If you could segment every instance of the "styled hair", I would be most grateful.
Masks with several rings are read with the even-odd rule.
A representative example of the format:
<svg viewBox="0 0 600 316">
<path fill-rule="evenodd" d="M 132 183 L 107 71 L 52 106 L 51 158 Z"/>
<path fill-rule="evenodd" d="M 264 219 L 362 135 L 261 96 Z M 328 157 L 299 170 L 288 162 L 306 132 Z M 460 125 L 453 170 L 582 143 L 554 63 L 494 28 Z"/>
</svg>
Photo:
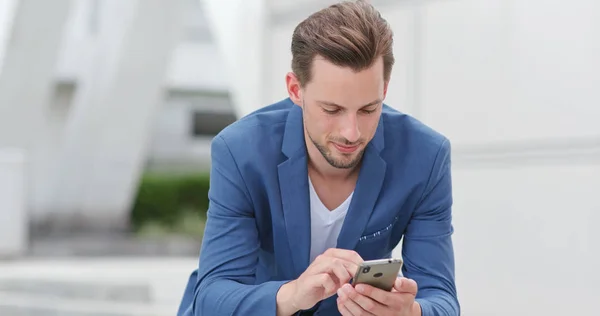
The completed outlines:
<svg viewBox="0 0 600 316">
<path fill-rule="evenodd" d="M 379 57 L 383 57 L 384 69 L 384 80 L 389 81 L 394 62 L 393 47 L 393 31 L 387 22 L 373 6 L 364 0 L 346 1 L 335 4 L 314 13 L 297 25 L 293 33 L 291 46 L 292 58 L 292 69 L 303 88 L 311 79 L 311 67 L 315 57 L 319 56 L 338 66 L 349 67 L 355 71 L 360 71 L 371 67 Z"/>
</svg>

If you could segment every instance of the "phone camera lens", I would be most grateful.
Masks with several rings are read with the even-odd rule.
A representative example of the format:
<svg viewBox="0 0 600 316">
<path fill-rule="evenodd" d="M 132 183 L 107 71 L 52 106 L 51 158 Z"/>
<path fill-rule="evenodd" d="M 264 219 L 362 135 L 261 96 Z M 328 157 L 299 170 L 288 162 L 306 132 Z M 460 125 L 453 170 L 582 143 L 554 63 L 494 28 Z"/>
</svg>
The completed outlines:
<svg viewBox="0 0 600 316">
<path fill-rule="evenodd" d="M 368 273 L 370 271 L 370 267 L 364 267 L 362 272 L 364 273 Z"/>
</svg>

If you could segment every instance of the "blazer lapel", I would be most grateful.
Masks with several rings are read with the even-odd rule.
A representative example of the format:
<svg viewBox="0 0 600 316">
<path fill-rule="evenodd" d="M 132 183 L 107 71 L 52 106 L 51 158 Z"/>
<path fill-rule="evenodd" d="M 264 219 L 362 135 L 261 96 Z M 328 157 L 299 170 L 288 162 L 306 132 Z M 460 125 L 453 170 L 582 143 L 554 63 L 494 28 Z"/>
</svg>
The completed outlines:
<svg viewBox="0 0 600 316">
<path fill-rule="evenodd" d="M 338 238 L 338 243 L 337 247 L 350 250 L 354 249 L 363 233 L 378 199 L 385 177 L 386 165 L 385 161 L 381 158 L 380 153 L 384 146 L 383 129 L 383 121 L 381 118 L 376 133 L 376 134 L 365 150 L 359 175 L 354 194 L 345 220 Z"/>
<path fill-rule="evenodd" d="M 308 181 L 307 158 L 301 108 L 290 102 L 293 106 L 288 116 L 283 139 L 282 152 L 288 159 L 278 165 L 278 175 L 284 219 L 289 246 L 296 277 L 303 273 L 309 264 L 311 241 L 310 202 Z M 337 248 L 354 249 L 363 233 L 372 212 L 375 206 L 384 181 L 386 165 L 380 154 L 384 147 L 383 122 L 381 118 L 375 135 L 367 147 L 365 151 L 354 195 L 338 239 Z"/>
<path fill-rule="evenodd" d="M 282 152 L 289 158 L 282 163 L 278 165 L 278 176 L 285 224 L 290 251 L 294 265 L 296 278 L 309 266 L 311 225 L 310 220 L 310 205 L 307 164 L 307 157 L 304 139 L 304 132 L 302 122 L 302 113 L 300 107 L 294 105 L 288 116 L 283 139 Z"/>
</svg>

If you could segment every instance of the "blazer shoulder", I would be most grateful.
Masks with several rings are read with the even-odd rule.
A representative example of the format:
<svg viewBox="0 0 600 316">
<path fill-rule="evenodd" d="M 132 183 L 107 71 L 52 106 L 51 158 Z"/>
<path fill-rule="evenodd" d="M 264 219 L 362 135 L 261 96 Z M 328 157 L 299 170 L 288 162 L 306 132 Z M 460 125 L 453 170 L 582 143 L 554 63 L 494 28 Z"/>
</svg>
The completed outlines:
<svg viewBox="0 0 600 316">
<path fill-rule="evenodd" d="M 223 129 L 216 136 L 224 139 L 227 143 L 231 143 L 235 145 L 243 145 L 254 140 L 264 140 L 264 137 L 268 135 L 272 140 L 273 134 L 273 129 L 277 129 L 277 125 L 285 125 L 289 111 L 291 107 L 285 100 L 263 107 L 237 120 Z"/>
<path fill-rule="evenodd" d="M 410 115 L 401 112 L 386 105 L 382 114 L 385 132 L 386 148 L 390 146 L 394 148 L 401 144 L 405 151 L 407 147 L 417 146 L 423 149 L 437 152 L 442 146 L 449 146 L 450 141 L 445 135 L 414 117 Z"/>
<path fill-rule="evenodd" d="M 239 119 L 225 128 L 214 137 L 221 138 L 227 145 L 235 160 L 250 160 L 258 154 L 263 155 L 272 151 L 272 153 L 281 151 L 281 145 L 289 111 L 295 105 L 289 100 L 285 100 L 265 106 Z"/>
</svg>

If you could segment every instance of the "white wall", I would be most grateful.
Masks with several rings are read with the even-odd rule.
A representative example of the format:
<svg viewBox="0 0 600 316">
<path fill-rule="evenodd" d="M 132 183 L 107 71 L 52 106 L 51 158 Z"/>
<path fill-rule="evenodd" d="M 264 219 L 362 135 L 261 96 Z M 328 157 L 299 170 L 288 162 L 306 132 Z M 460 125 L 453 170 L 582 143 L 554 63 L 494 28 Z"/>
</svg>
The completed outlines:
<svg viewBox="0 0 600 316">
<path fill-rule="evenodd" d="M 223 56 L 218 49 L 216 43 L 212 42 L 182 42 L 177 45 L 174 51 L 168 69 L 166 86 L 171 89 L 178 89 L 209 91 L 228 91 L 230 87 L 229 85 L 230 77 L 224 66 L 224 60 Z"/>
<path fill-rule="evenodd" d="M 464 1 L 433 2 L 426 9 L 426 36 L 423 40 L 423 118 L 462 143 L 564 138 L 584 136 L 598 136 L 599 131 L 596 118 L 599 113 L 598 97 L 594 90 L 600 83 L 600 23 L 597 18 L 600 5 L 596 0 L 578 0 L 567 3 L 555 1 Z M 464 118 L 466 113 L 468 119 L 461 126 L 453 122 Z"/>
<path fill-rule="evenodd" d="M 293 30 L 296 25 L 301 20 L 297 19 L 286 23 L 277 25 L 273 27 L 268 28 L 265 42 L 267 47 L 265 52 L 266 58 L 270 62 L 265 64 L 264 82 L 264 86 L 262 90 L 264 101 L 264 105 L 276 102 L 288 96 L 285 84 L 285 76 L 287 72 L 291 71 L 291 60 L 292 56 L 290 50 L 291 38 Z"/>
<path fill-rule="evenodd" d="M 463 0 L 459 1 L 436 1 L 428 4 L 423 12 L 421 57 L 420 112 L 423 120 L 444 133 L 453 141 L 455 167 L 454 171 L 457 277 L 465 315 L 554 315 L 589 314 L 596 309 L 594 298 L 599 297 L 600 265 L 600 235 L 592 226 L 599 218 L 600 204 L 594 195 L 600 185 L 600 126 L 596 123 L 600 114 L 600 97 L 595 90 L 600 84 L 600 25 L 598 21 L 599 3 L 591 0 L 561 1 L 485 1 Z"/>
<path fill-rule="evenodd" d="M 449 137 L 453 145 L 454 218 L 458 287 L 464 315 L 556 315 L 589 314 L 596 310 L 595 299 L 600 297 L 600 247 L 600 231 L 593 226 L 600 221 L 600 203 L 595 194 L 600 186 L 600 95 L 596 92 L 600 84 L 600 3 L 592 0 L 558 1 L 536 0 L 455 0 L 445 1 L 399 2 L 373 1 L 392 25 L 396 34 L 395 51 L 400 62 L 394 70 L 388 100 L 391 105 L 417 117 Z M 293 27 L 312 11 L 283 2 L 276 5 L 274 24 L 270 29 L 269 51 L 272 68 L 267 68 L 264 91 L 265 104 L 285 97 L 284 76 L 290 67 L 289 43 Z"/>
<path fill-rule="evenodd" d="M 600 238 L 596 225 L 600 219 L 600 202 L 594 197 L 600 186 L 600 166 L 597 153 L 594 164 L 574 164 L 569 161 L 547 163 L 540 158 L 528 165 L 518 166 L 519 162 L 502 166 L 493 165 L 480 168 L 465 166 L 455 169 L 454 176 L 455 198 L 454 216 L 458 287 L 465 315 L 591 315 L 596 309 L 596 300 L 599 296 L 600 260 L 598 245 Z"/>
<path fill-rule="evenodd" d="M 4 58 L 9 41 L 15 14 L 16 6 L 19 0 L 6 0 L 0 2 L 0 69 L 2 69 Z"/>
</svg>

